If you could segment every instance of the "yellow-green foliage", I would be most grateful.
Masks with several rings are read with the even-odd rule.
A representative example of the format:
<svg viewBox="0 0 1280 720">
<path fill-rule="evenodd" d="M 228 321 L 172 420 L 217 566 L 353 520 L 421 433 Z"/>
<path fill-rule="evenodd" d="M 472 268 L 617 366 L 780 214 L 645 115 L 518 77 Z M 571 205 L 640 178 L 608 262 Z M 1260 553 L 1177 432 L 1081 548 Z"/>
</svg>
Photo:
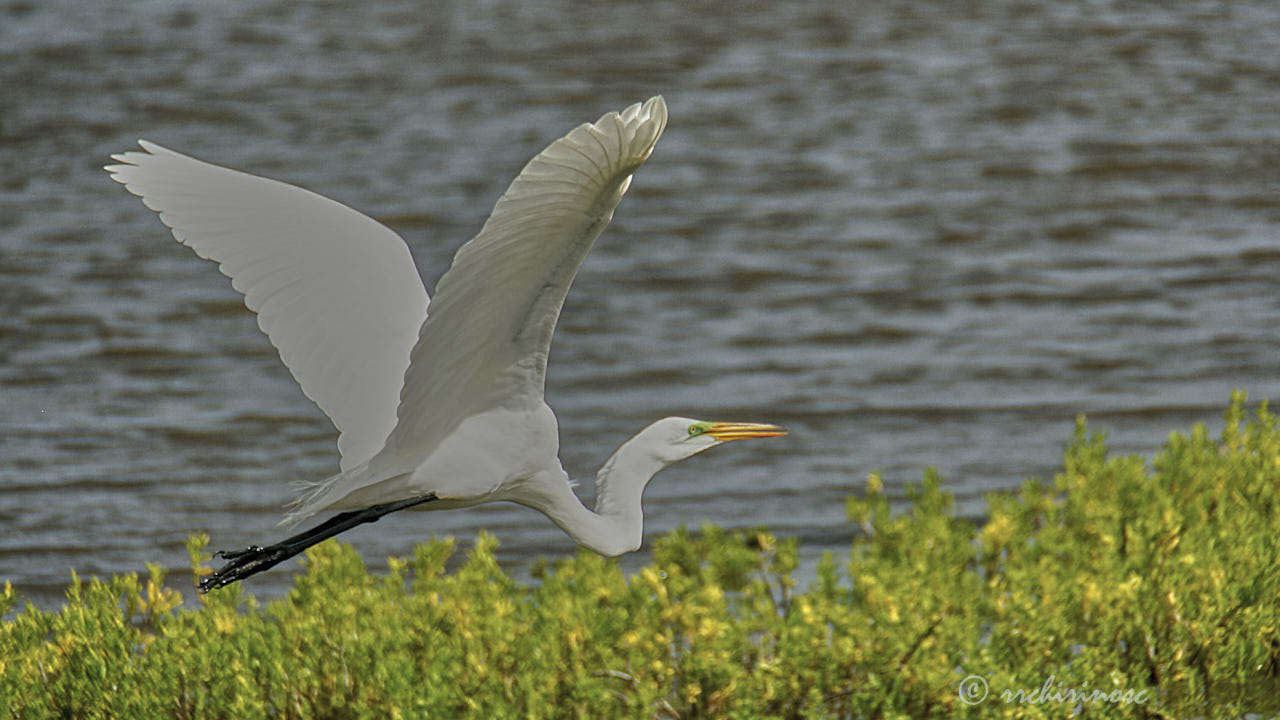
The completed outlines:
<svg viewBox="0 0 1280 720">
<path fill-rule="evenodd" d="M 494 563 L 495 540 L 483 533 L 464 564 L 446 573 L 451 541 L 418 546 L 411 559 L 393 559 L 388 577 L 371 576 L 350 547 L 331 541 L 312 549 L 290 595 L 263 607 L 236 586 L 203 596 L 167 589 L 161 570 L 104 581 L 74 578 L 60 611 L 14 610 L 17 598 L 6 586 L 0 608 L 14 618 L 0 625 L 0 718 L 664 718 L 1211 717 L 1274 714 L 1280 706 L 1280 428 L 1264 406 L 1245 424 L 1242 396 L 1236 395 L 1220 441 L 1198 426 L 1188 435 L 1174 435 L 1154 460 L 1109 457 L 1102 438 L 1088 436 L 1081 420 L 1052 486 L 1029 483 L 1017 495 L 992 495 L 988 520 L 981 529 L 955 517 L 951 498 L 930 473 L 904 512 L 893 514 L 877 476 L 847 510 L 860 530 L 847 562 L 826 557 L 807 590 L 795 587 L 796 547 L 762 532 L 676 532 L 655 543 L 653 563 L 630 577 L 591 553 L 535 569 L 533 584 L 516 583 Z M 205 537 L 190 541 L 194 567 L 203 572 Z M 1067 691 L 1098 694 L 1067 700 Z"/>
</svg>

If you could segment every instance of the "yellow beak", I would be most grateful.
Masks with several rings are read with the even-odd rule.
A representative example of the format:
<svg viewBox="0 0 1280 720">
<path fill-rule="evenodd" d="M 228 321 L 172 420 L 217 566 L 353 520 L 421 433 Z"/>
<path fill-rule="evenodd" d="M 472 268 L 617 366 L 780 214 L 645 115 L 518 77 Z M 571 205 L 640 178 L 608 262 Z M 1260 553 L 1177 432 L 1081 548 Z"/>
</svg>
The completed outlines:
<svg viewBox="0 0 1280 720">
<path fill-rule="evenodd" d="M 774 437 L 786 435 L 787 431 L 783 427 L 765 424 L 714 422 L 706 433 L 721 442 L 746 439 Z"/>
</svg>

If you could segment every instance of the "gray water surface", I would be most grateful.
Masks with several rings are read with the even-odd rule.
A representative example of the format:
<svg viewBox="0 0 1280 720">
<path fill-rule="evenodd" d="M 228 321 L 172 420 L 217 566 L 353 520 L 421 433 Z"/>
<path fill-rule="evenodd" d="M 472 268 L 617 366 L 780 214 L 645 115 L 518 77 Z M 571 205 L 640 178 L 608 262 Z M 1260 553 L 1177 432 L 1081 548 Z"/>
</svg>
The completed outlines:
<svg viewBox="0 0 1280 720">
<path fill-rule="evenodd" d="M 56 604 L 73 568 L 83 575 L 141 571 L 148 560 L 183 569 L 187 534 L 208 531 L 216 548 L 274 540 L 289 481 L 322 478 L 337 470 L 336 431 L 298 389 L 225 277 L 173 240 L 155 217 L 100 169 L 141 136 L 213 162 L 303 185 L 374 216 L 406 237 L 429 289 L 526 160 L 576 124 L 662 92 L 671 123 L 570 292 L 553 347 L 546 396 L 561 419 L 563 461 L 589 498 L 594 470 L 622 440 L 662 415 L 785 423 L 790 437 L 720 448 L 665 471 L 646 493 L 648 536 L 685 524 L 768 525 L 782 537 L 800 536 L 806 562 L 849 543 L 842 501 L 878 469 L 894 493 L 935 465 L 967 515 L 983 512 L 982 493 L 1052 476 L 1079 411 L 1122 452 L 1153 452 L 1169 431 L 1205 421 L 1215 430 L 1232 387 L 1255 399 L 1280 396 L 1280 6 L 1262 2 L 932 2 L 626 3 L 546 2 L 215 3 L 14 1 L 0 6 L 0 573 L 40 605 Z M 522 507 L 498 505 L 448 513 L 406 514 L 346 534 L 373 567 L 435 534 L 469 539 L 485 527 L 502 539 L 501 561 L 520 574 L 538 558 L 571 555 L 574 546 L 547 519 Z M 258 596 L 278 595 L 289 583 L 293 563 L 249 582 Z"/>
</svg>

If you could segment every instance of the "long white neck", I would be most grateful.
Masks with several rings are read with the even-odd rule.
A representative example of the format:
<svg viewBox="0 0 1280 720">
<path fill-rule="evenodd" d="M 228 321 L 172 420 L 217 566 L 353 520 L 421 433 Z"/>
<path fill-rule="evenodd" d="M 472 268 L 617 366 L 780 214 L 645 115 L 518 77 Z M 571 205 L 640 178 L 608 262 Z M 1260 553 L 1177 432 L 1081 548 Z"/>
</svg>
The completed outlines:
<svg viewBox="0 0 1280 720">
<path fill-rule="evenodd" d="M 534 506 L 548 516 L 576 542 L 603 555 L 612 557 L 636 550 L 641 546 L 643 530 L 642 494 L 649 480 L 666 465 L 661 460 L 638 448 L 634 438 L 618 448 L 597 474 L 595 511 L 585 507 L 561 474 L 559 480 L 540 483 L 544 494 Z"/>
</svg>

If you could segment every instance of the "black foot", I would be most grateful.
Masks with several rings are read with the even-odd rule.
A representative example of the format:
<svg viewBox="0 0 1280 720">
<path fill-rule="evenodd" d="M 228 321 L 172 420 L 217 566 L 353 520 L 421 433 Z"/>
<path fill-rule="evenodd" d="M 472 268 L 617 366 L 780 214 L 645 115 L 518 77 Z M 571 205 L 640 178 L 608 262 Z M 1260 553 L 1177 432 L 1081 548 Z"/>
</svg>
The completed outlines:
<svg viewBox="0 0 1280 720">
<path fill-rule="evenodd" d="M 218 551 L 214 553 L 213 557 L 231 560 L 253 553 L 259 553 L 264 550 L 261 546 L 253 545 L 241 551 Z"/>
<path fill-rule="evenodd" d="M 300 553 L 308 547 L 358 525 L 377 521 L 384 515 L 407 508 L 436 500 L 434 492 L 419 496 L 342 513 L 316 527 L 293 536 L 279 543 L 265 547 L 255 545 L 239 551 L 219 551 L 213 556 L 227 559 L 229 563 L 212 574 L 200 579 L 198 589 L 202 594 L 271 568 L 283 561 Z"/>
<path fill-rule="evenodd" d="M 298 551 L 290 552 L 288 548 L 277 545 L 267 547 L 251 546 L 241 551 L 219 551 L 213 555 L 231 561 L 216 572 L 200 579 L 198 588 L 201 593 L 206 593 L 213 589 L 221 587 L 266 570 L 293 556 Z"/>
</svg>

